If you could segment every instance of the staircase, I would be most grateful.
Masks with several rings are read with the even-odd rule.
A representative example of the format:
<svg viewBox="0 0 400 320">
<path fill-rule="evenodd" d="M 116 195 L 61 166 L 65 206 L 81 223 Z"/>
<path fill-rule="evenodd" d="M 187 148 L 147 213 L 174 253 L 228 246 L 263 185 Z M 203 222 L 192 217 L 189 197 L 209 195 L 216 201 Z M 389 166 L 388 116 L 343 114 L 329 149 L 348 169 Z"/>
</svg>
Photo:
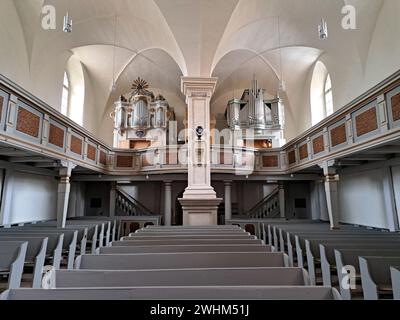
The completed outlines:
<svg viewBox="0 0 400 320">
<path fill-rule="evenodd" d="M 275 188 L 272 193 L 263 199 L 250 209 L 246 215 L 249 218 L 255 219 L 278 218 L 280 217 L 279 194 L 279 188 Z"/>
<path fill-rule="evenodd" d="M 117 187 L 116 192 L 116 201 L 115 210 L 117 216 L 150 216 L 155 214 L 141 203 L 132 197 L 125 191 Z"/>
</svg>

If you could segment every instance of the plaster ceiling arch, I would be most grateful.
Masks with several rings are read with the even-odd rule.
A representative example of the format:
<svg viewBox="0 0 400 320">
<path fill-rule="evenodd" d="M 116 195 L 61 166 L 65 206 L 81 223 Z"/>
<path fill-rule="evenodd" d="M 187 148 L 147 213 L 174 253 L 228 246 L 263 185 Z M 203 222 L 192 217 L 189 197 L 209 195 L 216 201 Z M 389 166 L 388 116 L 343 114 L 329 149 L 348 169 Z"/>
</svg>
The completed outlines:
<svg viewBox="0 0 400 320">
<path fill-rule="evenodd" d="M 151 0 L 119 0 L 115 1 L 103 0 L 84 0 L 69 0 L 67 5 L 67 0 L 32 0 L 41 2 L 33 10 L 29 11 L 27 6 L 19 5 L 20 16 L 29 17 L 22 22 L 31 30 L 29 40 L 33 42 L 30 55 L 30 64 L 35 67 L 40 64 L 41 57 L 51 55 L 56 56 L 74 48 L 94 44 L 114 44 L 115 15 L 118 14 L 117 38 L 119 46 L 139 51 L 149 47 L 162 47 L 176 60 L 185 75 L 187 72 L 186 63 L 173 35 L 157 5 Z M 34 14 L 41 16 L 41 5 L 54 5 L 56 9 L 57 30 L 42 30 L 40 19 L 33 18 Z M 63 16 L 68 9 L 73 21 L 73 32 L 69 34 L 64 34 L 61 29 Z M 21 0 L 12 0 L 20 4 Z"/>
<path fill-rule="evenodd" d="M 163 48 L 147 48 L 139 52 L 135 52 L 129 49 L 117 47 L 115 53 L 115 71 L 113 68 L 114 46 L 105 45 L 93 45 L 72 49 L 73 53 L 79 57 L 86 69 L 93 87 L 97 88 L 95 98 L 98 111 L 97 115 L 100 119 L 107 116 L 107 110 L 121 95 L 129 92 L 132 82 L 139 76 L 149 82 L 152 88 L 161 88 L 155 93 L 160 93 L 169 92 L 184 101 L 180 88 L 180 78 L 183 74 L 177 62 Z M 117 88 L 115 92 L 112 91 L 113 72 Z"/>
<path fill-rule="evenodd" d="M 244 49 L 234 50 L 224 56 L 213 71 L 213 75 L 219 78 L 216 91 L 211 102 L 221 106 L 215 109 L 221 112 L 223 107 L 217 102 L 221 96 L 228 97 L 227 92 L 239 99 L 243 89 L 249 88 L 254 73 L 259 83 L 260 87 L 266 89 L 267 94 L 271 97 L 275 96 L 282 71 L 283 79 L 288 86 L 287 90 L 291 90 L 291 84 L 307 77 L 308 71 L 324 52 L 316 48 L 303 47 L 299 46 L 293 46 L 282 48 L 274 48 L 258 54 L 248 49 Z M 282 67 L 281 65 L 280 56 L 282 56 Z"/>
<path fill-rule="evenodd" d="M 270 46 L 276 46 L 277 41 L 271 35 L 277 32 L 278 26 L 277 17 L 280 16 L 280 30 L 281 46 L 292 46 L 297 45 L 317 48 L 335 57 L 340 60 L 345 51 L 360 55 L 360 61 L 365 64 L 367 52 L 383 0 L 372 1 L 352 0 L 334 0 L 326 1 L 306 0 L 302 1 L 284 0 L 241 0 L 232 15 L 214 57 L 213 64 L 213 69 L 225 53 L 237 48 L 246 47 L 260 52 L 266 50 Z M 356 30 L 343 30 L 341 23 L 343 17 L 342 10 L 343 6 L 349 4 L 354 5 L 357 11 L 357 19 L 360 27 Z M 325 41 L 320 41 L 316 32 L 318 23 L 323 16 L 328 22 L 330 37 Z"/>
<path fill-rule="evenodd" d="M 41 10 L 46 0 L 32 0 L 28 1 L 24 0 L 12 0 L 15 7 L 23 30 L 26 47 L 27 55 L 30 62 L 34 43 L 35 34 L 37 27 L 40 23 L 40 18 Z"/>
</svg>

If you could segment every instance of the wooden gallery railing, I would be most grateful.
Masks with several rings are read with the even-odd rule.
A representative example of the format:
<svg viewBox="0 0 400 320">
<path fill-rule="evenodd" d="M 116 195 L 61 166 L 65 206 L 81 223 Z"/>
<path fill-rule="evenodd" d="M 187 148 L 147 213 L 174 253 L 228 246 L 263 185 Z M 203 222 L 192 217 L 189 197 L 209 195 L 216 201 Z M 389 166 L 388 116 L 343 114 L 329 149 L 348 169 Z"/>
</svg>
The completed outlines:
<svg viewBox="0 0 400 320">
<path fill-rule="evenodd" d="M 213 145 L 211 149 L 211 167 L 213 173 L 264 174 L 288 174 L 369 148 L 400 139 L 400 71 L 399 71 L 282 147 L 278 149 L 226 148 L 226 146 Z M 187 172 L 186 160 L 187 150 L 186 145 L 152 148 L 132 151 L 112 148 L 95 137 L 89 132 L 3 76 L 0 76 L 0 141 L 13 147 L 18 147 L 50 158 L 66 160 L 99 173 L 118 175 L 171 172 Z"/>
</svg>

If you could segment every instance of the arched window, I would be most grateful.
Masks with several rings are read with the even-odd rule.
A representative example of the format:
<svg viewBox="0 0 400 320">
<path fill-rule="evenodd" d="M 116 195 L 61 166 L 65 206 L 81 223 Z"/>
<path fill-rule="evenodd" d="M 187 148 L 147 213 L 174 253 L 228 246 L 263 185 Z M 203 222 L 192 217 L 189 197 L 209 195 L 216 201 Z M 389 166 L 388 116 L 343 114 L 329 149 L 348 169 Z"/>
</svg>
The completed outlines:
<svg viewBox="0 0 400 320">
<path fill-rule="evenodd" d="M 325 65 L 319 60 L 315 65 L 312 78 L 311 85 L 310 95 L 311 109 L 311 119 L 312 125 L 314 125 L 333 113 L 333 102 L 332 83 L 331 78 Z"/>
<path fill-rule="evenodd" d="M 332 114 L 333 112 L 333 102 L 332 85 L 330 76 L 328 73 L 327 78 L 325 84 L 325 103 L 326 115 L 328 116 Z"/>
<path fill-rule="evenodd" d="M 66 72 L 64 72 L 63 87 L 62 95 L 61 108 L 61 112 L 63 115 L 67 115 L 68 111 L 69 102 L 70 90 L 70 85 L 68 76 Z"/>
<path fill-rule="evenodd" d="M 76 56 L 73 56 L 68 60 L 64 74 L 63 87 L 61 109 L 62 114 L 67 116 L 78 124 L 83 126 L 83 118 L 85 90 L 84 75 L 82 65 L 80 61 Z"/>
</svg>

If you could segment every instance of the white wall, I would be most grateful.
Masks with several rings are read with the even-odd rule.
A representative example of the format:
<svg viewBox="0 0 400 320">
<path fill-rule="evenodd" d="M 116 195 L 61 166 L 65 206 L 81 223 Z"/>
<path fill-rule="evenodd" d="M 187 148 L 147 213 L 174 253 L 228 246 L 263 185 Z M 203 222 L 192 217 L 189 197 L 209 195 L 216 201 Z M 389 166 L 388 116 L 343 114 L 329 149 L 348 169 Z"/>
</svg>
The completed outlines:
<svg viewBox="0 0 400 320">
<path fill-rule="evenodd" d="M 38 220 L 45 220 L 56 219 L 57 183 L 54 177 L 31 174 L 15 171 L 14 174 L 13 196 L 12 197 L 10 218 L 8 222 L 11 224 L 22 222 L 26 222 Z"/>
<path fill-rule="evenodd" d="M 339 191 L 340 222 L 346 223 L 355 224 L 380 228 L 388 228 L 388 224 L 386 214 L 386 209 L 383 188 L 384 169 L 363 170 L 361 166 L 351 171 L 340 172 Z"/>
</svg>

